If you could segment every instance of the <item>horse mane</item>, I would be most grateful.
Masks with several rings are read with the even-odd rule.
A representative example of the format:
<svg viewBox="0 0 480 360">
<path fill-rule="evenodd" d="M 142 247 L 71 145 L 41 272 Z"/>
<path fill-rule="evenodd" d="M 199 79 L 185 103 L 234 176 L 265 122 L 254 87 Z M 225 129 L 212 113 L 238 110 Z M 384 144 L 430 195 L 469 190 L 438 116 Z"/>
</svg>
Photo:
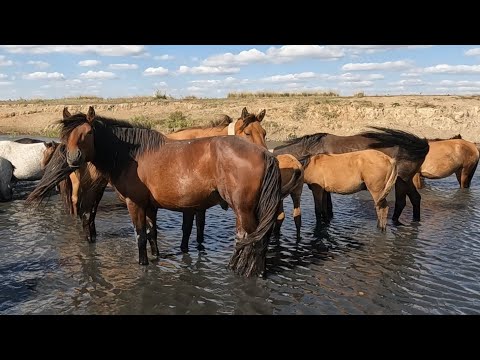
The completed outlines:
<svg viewBox="0 0 480 360">
<path fill-rule="evenodd" d="M 184 128 L 173 132 L 173 133 L 177 133 L 182 132 L 188 130 L 207 129 L 210 128 L 220 128 L 222 129 L 229 125 L 229 124 L 233 122 L 233 119 L 227 115 L 222 115 L 222 116 L 215 120 L 210 121 L 209 125 L 190 127 Z"/>
<path fill-rule="evenodd" d="M 400 130 L 374 126 L 368 127 L 377 130 L 377 132 L 367 131 L 358 135 L 371 139 L 376 141 L 368 146 L 372 149 L 395 147 L 397 146 L 404 150 L 403 154 L 399 153 L 398 157 L 404 157 L 413 160 L 418 160 L 424 158 L 429 150 L 428 140 L 424 138 L 423 139 L 411 133 Z"/>
<path fill-rule="evenodd" d="M 306 149 L 310 148 L 310 147 L 315 145 L 325 136 L 329 134 L 327 133 L 316 133 L 314 134 L 306 135 L 301 137 L 292 139 L 287 141 L 286 144 L 276 147 L 275 150 L 277 150 L 288 147 L 288 146 L 300 144 Z"/>
<path fill-rule="evenodd" d="M 258 121 L 258 119 L 256 115 L 254 114 L 249 114 L 243 118 L 243 123 L 241 127 L 240 126 L 240 131 L 243 131 L 247 126 L 256 121 Z"/>
<path fill-rule="evenodd" d="M 463 139 L 461 135 L 462 134 L 458 134 L 450 138 L 446 139 L 438 138 L 432 139 L 428 139 L 428 141 L 432 142 L 439 141 L 455 139 Z"/>
</svg>

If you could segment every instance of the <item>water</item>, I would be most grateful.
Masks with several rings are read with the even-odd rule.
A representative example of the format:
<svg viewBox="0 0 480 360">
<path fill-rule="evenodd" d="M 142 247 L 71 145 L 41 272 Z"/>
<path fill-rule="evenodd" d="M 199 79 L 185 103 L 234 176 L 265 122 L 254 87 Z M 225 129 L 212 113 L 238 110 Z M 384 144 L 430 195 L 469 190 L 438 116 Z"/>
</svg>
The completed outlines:
<svg viewBox="0 0 480 360">
<path fill-rule="evenodd" d="M 367 191 L 348 196 L 332 195 L 335 217 L 329 226 L 316 229 L 312 194 L 306 186 L 302 197 L 303 223 L 301 242 L 296 243 L 290 198 L 285 201 L 287 215 L 280 240 L 271 244 L 268 254 L 268 279 L 246 279 L 232 274 L 226 267 L 233 250 L 234 216 L 231 210 L 225 212 L 218 206 L 208 210 L 205 243 L 206 251 L 198 252 L 195 247 L 195 229 L 192 234 L 189 255 L 179 252 L 181 237 L 181 214 L 164 210 L 159 210 L 158 223 L 161 258 L 145 268 L 137 264 L 138 253 L 132 225 L 127 210 L 112 191 L 106 192 L 100 205 L 97 217 L 98 240 L 96 244 L 88 244 L 82 237 L 80 223 L 64 213 L 58 195 L 54 195 L 45 206 L 36 211 L 24 207 L 24 199 L 33 188 L 33 183 L 20 183 L 13 202 L 0 204 L 0 314 L 476 314 L 480 313 L 480 285 L 478 281 L 480 249 L 479 221 L 480 180 L 476 174 L 471 190 L 459 190 L 454 176 L 440 181 L 428 181 L 427 188 L 422 191 L 422 221 L 420 225 L 411 224 L 411 207 L 409 203 L 402 216 L 407 225 L 398 229 L 390 225 L 384 235 L 377 230 L 373 203 Z M 393 206 L 393 194 L 389 195 L 389 203 Z"/>
</svg>

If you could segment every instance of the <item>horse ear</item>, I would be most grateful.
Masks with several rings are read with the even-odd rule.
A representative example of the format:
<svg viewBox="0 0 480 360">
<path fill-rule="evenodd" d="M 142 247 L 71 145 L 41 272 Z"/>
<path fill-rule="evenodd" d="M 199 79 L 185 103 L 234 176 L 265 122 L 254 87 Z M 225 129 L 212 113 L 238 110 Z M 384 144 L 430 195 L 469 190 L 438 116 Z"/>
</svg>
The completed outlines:
<svg viewBox="0 0 480 360">
<path fill-rule="evenodd" d="M 87 120 L 89 123 L 93 122 L 93 121 L 95 117 L 95 112 L 93 106 L 90 106 L 87 114 Z"/>
<path fill-rule="evenodd" d="M 64 107 L 63 112 L 63 119 L 65 119 L 71 117 L 71 115 L 69 111 L 68 112 L 68 107 Z"/>
<path fill-rule="evenodd" d="M 266 114 L 266 109 L 262 110 L 258 115 L 257 118 L 259 122 L 261 122 Z"/>
<path fill-rule="evenodd" d="M 248 112 L 246 107 L 245 106 L 242 110 L 241 117 L 243 119 L 248 116 Z"/>
</svg>

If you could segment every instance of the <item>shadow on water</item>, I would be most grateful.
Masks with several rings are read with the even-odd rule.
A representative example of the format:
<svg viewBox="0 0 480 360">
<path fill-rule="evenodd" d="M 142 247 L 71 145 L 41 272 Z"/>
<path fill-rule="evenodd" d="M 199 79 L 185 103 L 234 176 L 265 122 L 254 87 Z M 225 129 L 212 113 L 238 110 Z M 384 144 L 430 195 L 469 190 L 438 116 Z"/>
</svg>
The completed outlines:
<svg viewBox="0 0 480 360">
<path fill-rule="evenodd" d="M 385 234 L 377 230 L 375 211 L 369 193 L 362 192 L 349 196 L 333 195 L 334 217 L 329 224 L 316 225 L 312 195 L 306 185 L 302 197 L 302 239 L 296 242 L 291 200 L 285 200 L 286 219 L 279 240 L 272 239 L 267 256 L 267 279 L 247 279 L 233 275 L 226 267 L 233 251 L 235 219 L 231 210 L 225 212 L 219 206 L 208 210 L 205 234 L 205 251 L 196 251 L 196 231 L 191 232 L 190 253 L 184 255 L 179 249 L 181 238 L 181 214 L 162 210 L 158 214 L 159 243 L 161 256 L 158 260 L 152 258 L 149 267 L 139 267 L 133 228 L 127 210 L 110 189 L 104 194 L 97 216 L 98 243 L 90 245 L 83 240 L 80 223 L 64 212 L 57 194 L 39 209 L 26 209 L 23 200 L 34 187 L 34 183 L 19 183 L 17 195 L 12 203 L 0 203 L 0 313 L 5 314 L 476 314 L 480 313 L 480 292 L 478 259 L 480 255 L 479 212 L 480 189 L 475 178 L 471 189 L 458 190 L 455 178 L 428 182 L 422 193 L 422 223 L 411 223 L 411 207 L 409 203 L 402 216 L 406 226 L 394 227 L 389 223 Z M 390 193 L 389 203 L 392 208 L 395 200 Z"/>
</svg>

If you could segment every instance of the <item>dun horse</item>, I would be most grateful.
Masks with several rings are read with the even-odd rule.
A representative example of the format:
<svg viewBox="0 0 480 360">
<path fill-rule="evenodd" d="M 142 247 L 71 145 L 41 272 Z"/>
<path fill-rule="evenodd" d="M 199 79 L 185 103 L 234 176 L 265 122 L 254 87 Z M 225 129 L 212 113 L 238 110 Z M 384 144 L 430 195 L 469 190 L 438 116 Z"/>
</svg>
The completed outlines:
<svg viewBox="0 0 480 360">
<path fill-rule="evenodd" d="M 338 136 L 326 133 L 320 133 L 304 136 L 274 149 L 274 155 L 285 154 L 291 154 L 298 159 L 319 154 L 338 154 L 368 149 L 378 150 L 393 158 L 397 161 L 398 175 L 395 185 L 395 208 L 392 218 L 394 224 L 401 225 L 399 218 L 406 204 L 406 196 L 408 196 L 413 206 L 413 221 L 420 221 L 420 206 L 421 198 L 412 181 L 413 177 L 420 168 L 429 149 L 428 140 L 420 138 L 410 133 L 398 130 L 376 127 L 371 127 L 376 130 L 350 136 Z M 321 214 L 328 220 L 333 216 L 330 196 L 328 192 L 322 203 L 322 209 Z M 317 222 L 321 219 L 317 213 Z"/>
<path fill-rule="evenodd" d="M 164 135 L 152 130 L 133 128 L 126 122 L 96 116 L 92 106 L 86 114 L 77 114 L 61 121 L 62 127 L 62 141 L 65 145 L 67 163 L 71 171 L 90 161 L 104 177 L 108 179 L 125 200 L 136 231 L 140 264 L 148 264 L 146 245 L 148 239 L 154 256 L 158 256 L 155 221 L 157 208 L 181 211 L 192 209 L 204 210 L 218 204 L 231 207 L 236 215 L 236 226 L 237 232 L 235 250 L 229 265 L 235 272 L 247 276 L 264 274 L 265 261 L 269 238 L 273 227 L 280 199 L 280 173 L 277 160 L 267 151 L 236 137 L 215 137 L 184 141 L 169 141 Z M 30 193 L 28 201 L 41 200 L 39 191 Z M 52 178 L 51 184 L 41 185 L 50 188 L 55 186 L 55 176 L 47 175 Z M 59 169 L 60 174 L 65 177 L 65 169 Z"/>
<path fill-rule="evenodd" d="M 441 179 L 449 176 L 455 173 L 459 184 L 460 188 L 469 188 L 478 164 L 480 155 L 478 148 L 474 143 L 464 140 L 458 135 L 450 139 L 439 139 L 429 140 L 430 149 L 419 171 L 414 178 L 414 183 L 417 189 L 424 188 L 424 178 L 433 179 Z"/>
<path fill-rule="evenodd" d="M 325 191 L 341 194 L 352 194 L 362 190 L 368 190 L 373 198 L 378 219 L 377 223 L 377 227 L 384 231 L 386 230 L 388 211 L 387 197 L 397 178 L 397 168 L 396 161 L 388 156 L 377 150 L 364 150 L 341 154 L 307 156 L 304 162 L 305 183 L 307 183 L 315 196 L 315 209 L 317 216 L 320 216 Z"/>
</svg>

